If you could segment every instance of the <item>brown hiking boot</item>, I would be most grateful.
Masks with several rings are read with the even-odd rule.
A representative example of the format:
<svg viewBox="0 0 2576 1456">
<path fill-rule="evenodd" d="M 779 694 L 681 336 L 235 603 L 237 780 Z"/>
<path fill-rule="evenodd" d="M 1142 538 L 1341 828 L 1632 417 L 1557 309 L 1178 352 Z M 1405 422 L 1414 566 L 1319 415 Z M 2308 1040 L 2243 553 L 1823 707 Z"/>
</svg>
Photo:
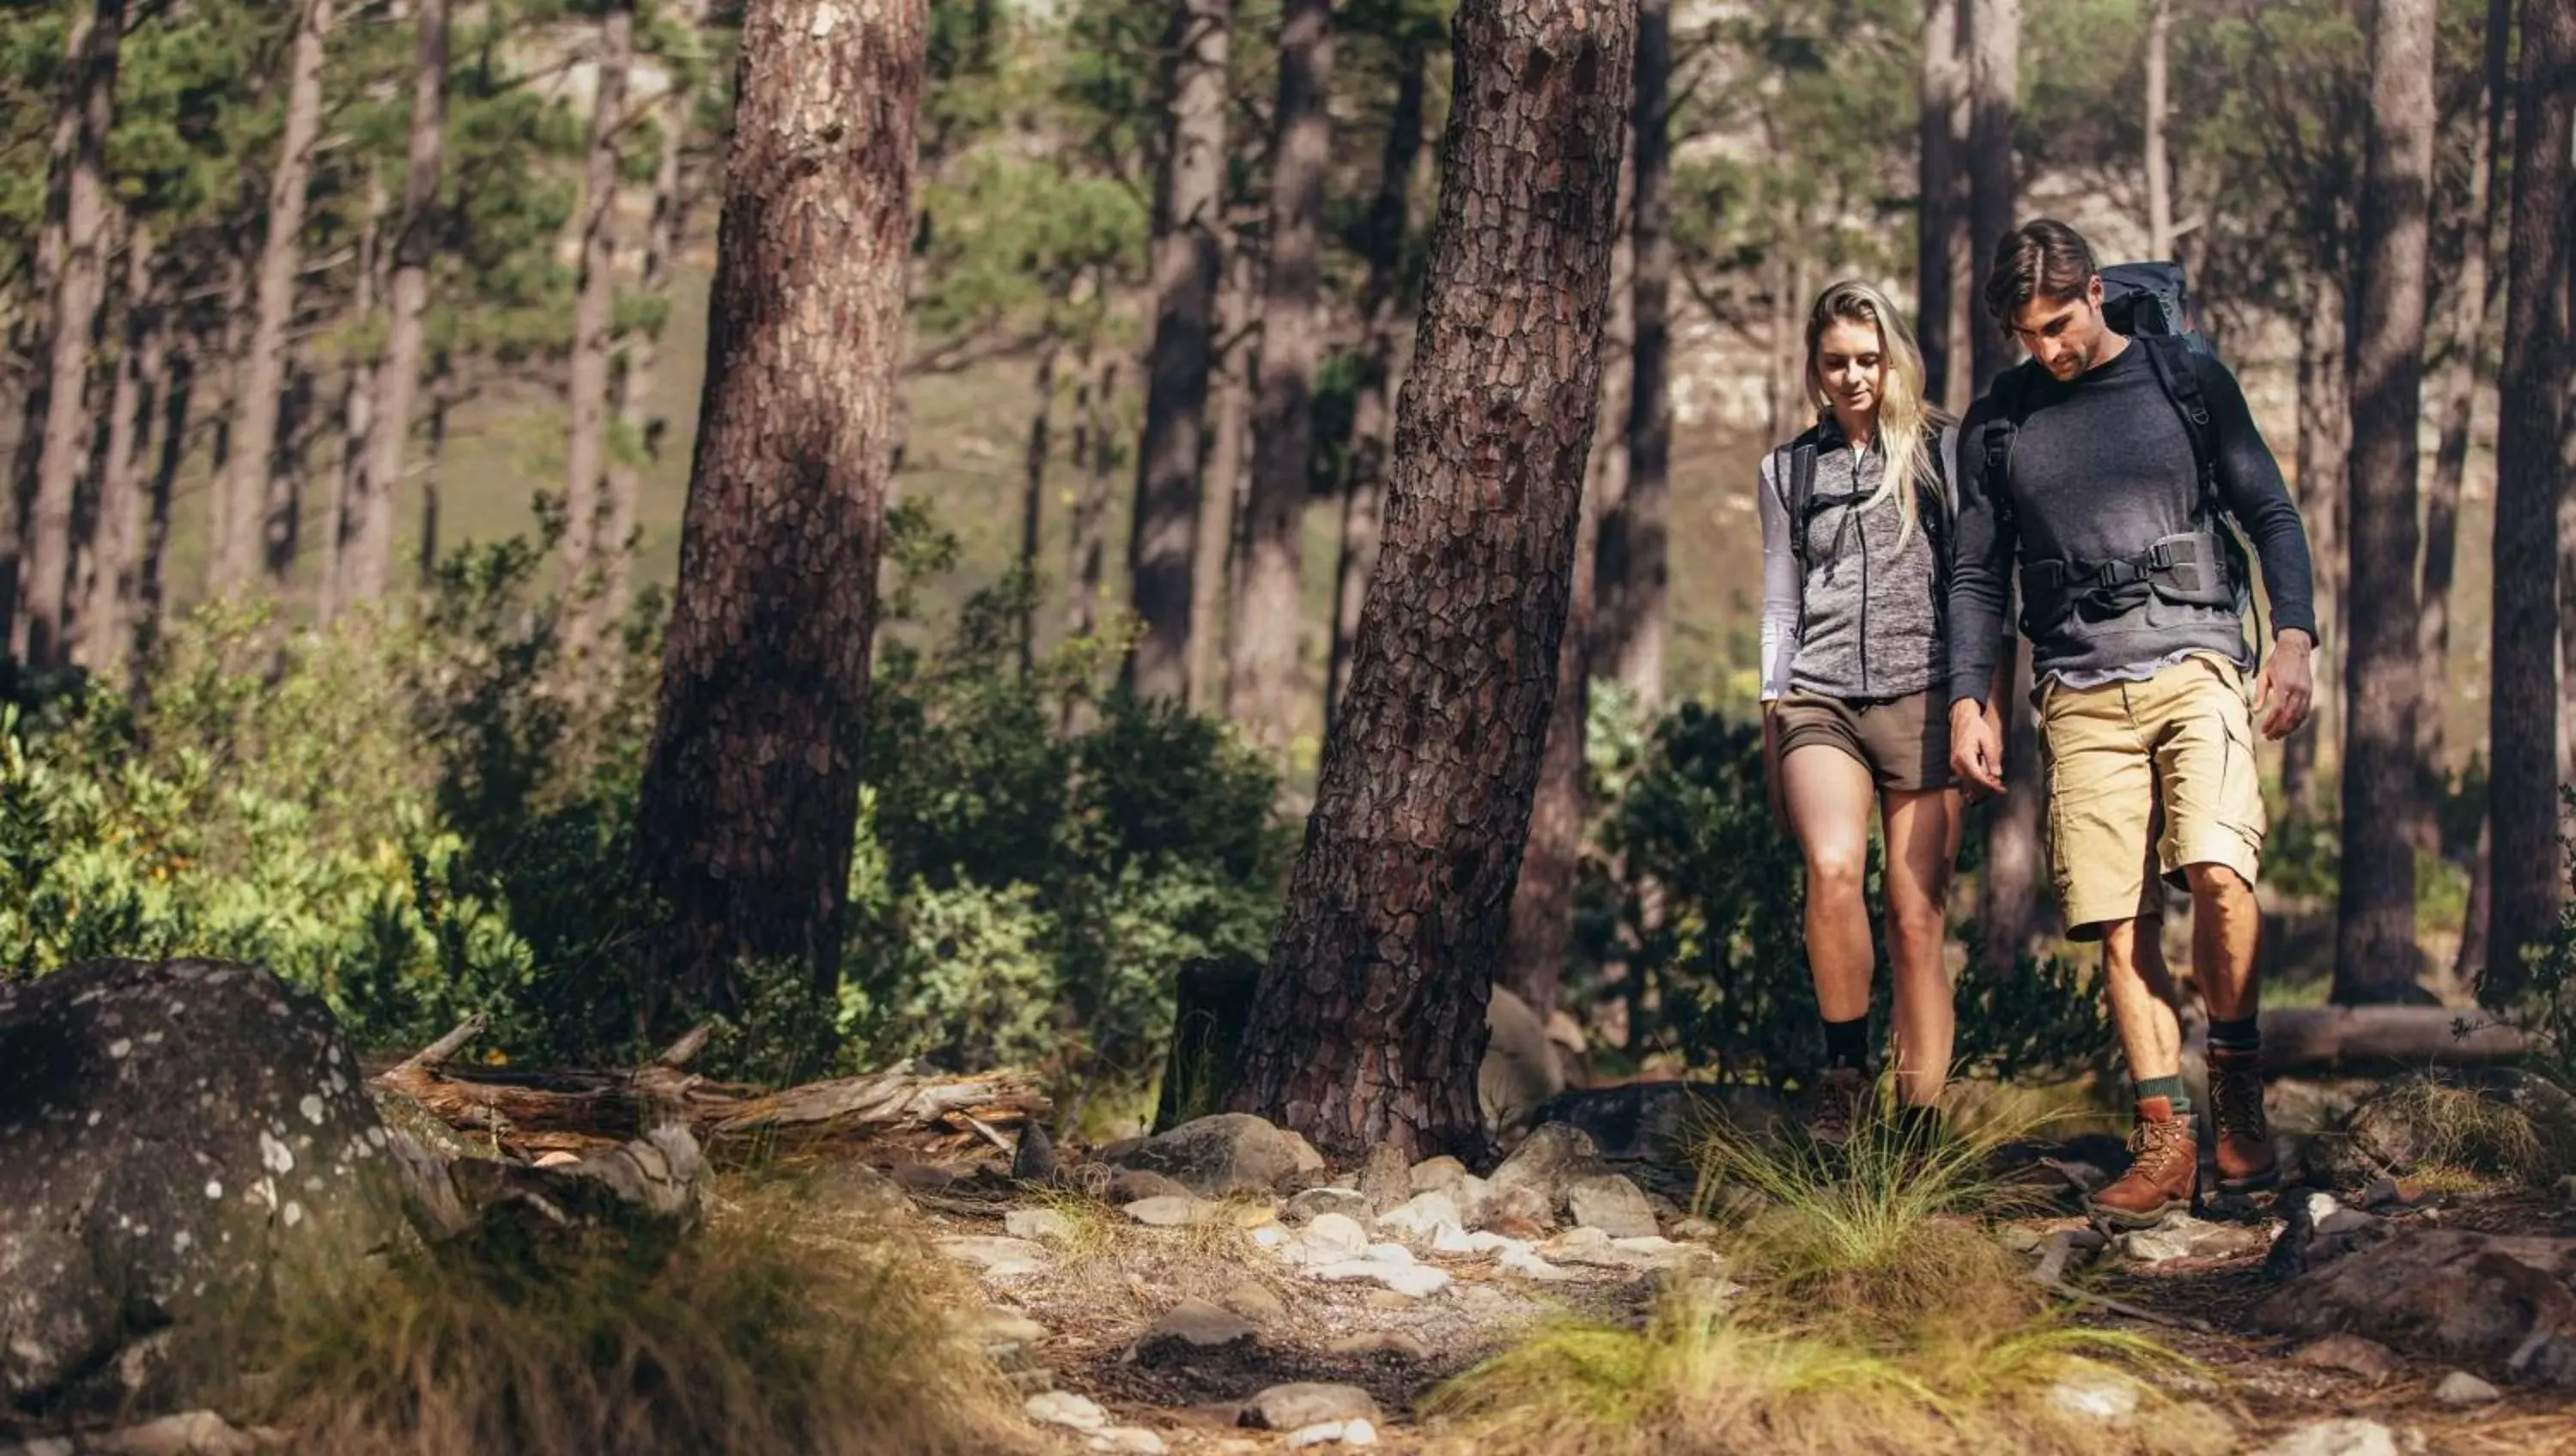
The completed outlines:
<svg viewBox="0 0 2576 1456">
<path fill-rule="evenodd" d="M 2215 1144 L 2214 1155 L 2218 1191 L 2231 1195 L 2267 1189 L 2277 1181 L 2278 1169 L 2268 1130 L 2258 1052 L 2238 1051 L 2212 1047 L 2208 1053 L 2208 1076 Z"/>
<path fill-rule="evenodd" d="M 1862 1118 L 1871 1083 L 1860 1069 L 1840 1065 L 1824 1072 L 1811 1093 L 1805 1128 L 1808 1139 L 1821 1146 L 1836 1149 L 1845 1148 Z"/>
<path fill-rule="evenodd" d="M 2137 1122 L 2128 1146 L 2134 1158 L 2126 1174 L 2091 1196 L 2089 1206 L 2096 1219 L 2115 1228 L 2142 1229 L 2155 1226 L 2171 1213 L 2189 1211 L 2196 1184 L 2198 1153 L 2191 1115 L 2172 1113 L 2169 1100 L 2158 1096 L 2137 1103 Z"/>
</svg>

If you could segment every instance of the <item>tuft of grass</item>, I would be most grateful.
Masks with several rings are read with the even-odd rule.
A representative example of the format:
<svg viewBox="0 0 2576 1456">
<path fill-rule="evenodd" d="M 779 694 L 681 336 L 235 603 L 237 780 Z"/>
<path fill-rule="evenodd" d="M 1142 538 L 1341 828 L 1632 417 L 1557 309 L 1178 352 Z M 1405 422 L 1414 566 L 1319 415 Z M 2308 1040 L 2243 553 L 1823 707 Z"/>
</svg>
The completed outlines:
<svg viewBox="0 0 2576 1456">
<path fill-rule="evenodd" d="M 2017 1263 L 1984 1231 L 1980 1221 L 2035 1208 L 2039 1195 L 1992 1173 L 1999 1150 L 2031 1130 L 2031 1121 L 1996 1114 L 1971 1131 L 1910 1130 L 1891 1116 L 1866 1117 L 1845 1149 L 1828 1151 L 1798 1140 L 1772 1141 L 1720 1129 L 1701 1143 L 1699 1207 L 1724 1207 L 1734 1228 L 1727 1242 L 1760 1301 L 1802 1325 L 1883 1331 L 1910 1330 L 1927 1320 L 1997 1328 L 2038 1313 L 2042 1296 Z"/>
<path fill-rule="evenodd" d="M 1702 1294 L 1682 1294 L 1667 1302 L 1638 1330 L 1572 1323 L 1551 1327 L 1436 1391 L 1424 1408 L 1443 1422 L 1439 1450 L 1505 1456 L 1771 1456 L 2030 1453 L 2034 1456 L 2123 1456 L 2127 1453 L 2199 1453 L 2229 1449 L 2227 1435 L 2206 1412 L 2178 1406 L 2136 1373 L 2142 1368 L 2180 1365 L 2179 1359 L 2141 1336 L 2037 1321 L 1983 1333 L 1961 1330 L 1882 1345 L 1768 1327 L 1755 1303 L 1727 1305 Z M 2087 1411 L 2071 1392 L 2127 1409 L 2124 1419 Z"/>
<path fill-rule="evenodd" d="M 294 1433 L 292 1450 L 343 1456 L 468 1456 L 495 1451 L 557 1456 L 613 1451 L 637 1455 L 919 1452 L 931 1456 L 1031 1449 L 1004 1381 L 957 1331 L 947 1309 L 960 1298 L 911 1238 L 867 1219 L 800 1206 L 778 1189 L 760 1189 L 721 1210 L 710 1226 L 656 1265 L 607 1254 L 537 1265 L 413 1251 L 340 1296 L 292 1311 L 253 1364 L 262 1418 Z"/>
<path fill-rule="evenodd" d="M 2564 1098 L 2537 1081 L 2525 1085 L 2529 1098 L 2465 1084 L 2428 1072 L 2392 1083 L 2364 1114 L 2369 1120 L 2403 1132 L 2402 1141 L 2410 1145 L 2413 1176 L 2431 1186 L 2465 1189 L 2499 1181 L 2539 1187 L 2576 1168 L 2576 1125 L 2568 1125 Z"/>
</svg>

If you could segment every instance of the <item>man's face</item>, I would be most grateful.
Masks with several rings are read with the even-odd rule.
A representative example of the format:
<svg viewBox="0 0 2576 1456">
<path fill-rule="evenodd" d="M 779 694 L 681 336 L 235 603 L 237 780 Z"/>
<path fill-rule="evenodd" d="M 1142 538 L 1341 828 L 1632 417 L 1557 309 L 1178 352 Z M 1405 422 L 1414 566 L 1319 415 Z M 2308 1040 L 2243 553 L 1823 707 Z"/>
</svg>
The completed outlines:
<svg viewBox="0 0 2576 1456">
<path fill-rule="evenodd" d="M 2096 276 L 2079 296 L 2068 300 L 2038 296 L 2017 312 L 2011 324 L 2013 334 L 2054 378 L 2070 382 L 2098 362 L 2110 332 L 2101 308 L 2102 285 Z"/>
</svg>

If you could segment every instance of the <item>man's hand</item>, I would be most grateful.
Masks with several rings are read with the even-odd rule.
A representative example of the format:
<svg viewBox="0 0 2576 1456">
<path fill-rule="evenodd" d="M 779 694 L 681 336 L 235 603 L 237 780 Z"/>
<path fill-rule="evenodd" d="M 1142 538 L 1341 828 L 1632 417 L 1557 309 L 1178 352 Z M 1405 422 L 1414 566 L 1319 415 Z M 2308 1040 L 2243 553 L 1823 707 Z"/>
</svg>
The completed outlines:
<svg viewBox="0 0 2576 1456">
<path fill-rule="evenodd" d="M 1962 698 L 1951 704 L 1951 763 L 1954 774 L 1972 786 L 1998 798 L 2004 794 L 2004 740 L 1998 725 L 1999 717 L 1972 699 Z"/>
<path fill-rule="evenodd" d="M 2276 741 L 2304 726 L 2313 708 L 2312 638 L 2302 629 L 2292 628 L 2277 635 L 2274 650 L 2256 683 L 2256 706 L 2263 736 Z"/>
</svg>

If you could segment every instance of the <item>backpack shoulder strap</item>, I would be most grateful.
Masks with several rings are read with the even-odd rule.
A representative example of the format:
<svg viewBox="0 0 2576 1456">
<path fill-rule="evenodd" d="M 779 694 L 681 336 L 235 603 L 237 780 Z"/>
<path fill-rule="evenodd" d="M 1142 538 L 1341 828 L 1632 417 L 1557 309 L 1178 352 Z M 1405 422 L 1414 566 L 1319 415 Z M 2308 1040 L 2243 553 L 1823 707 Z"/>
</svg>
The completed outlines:
<svg viewBox="0 0 2576 1456">
<path fill-rule="evenodd" d="M 1781 448 L 1788 469 L 1783 479 L 1784 501 L 1788 509 L 1793 553 L 1799 565 L 1802 580 L 1811 567 L 1808 539 L 1808 518 L 1812 508 L 1817 456 L 1817 432 L 1811 429 Z"/>
<path fill-rule="evenodd" d="M 2204 509 L 2215 515 L 2222 509 L 2217 486 L 2217 456 L 2214 427 L 2196 364 L 2181 339 L 2143 335 L 2134 341 L 2144 348 L 2163 391 L 2181 417 L 2192 448 Z"/>
<path fill-rule="evenodd" d="M 1977 444 L 1982 450 L 1986 496 L 1999 516 L 2010 515 L 2009 474 L 2012 448 L 2026 404 L 2031 370 L 2035 365 L 2027 362 L 1999 373 L 1989 391 L 1994 407 L 1981 426 Z M 1970 443 L 1964 439 L 1960 442 L 1963 453 Z"/>
</svg>

